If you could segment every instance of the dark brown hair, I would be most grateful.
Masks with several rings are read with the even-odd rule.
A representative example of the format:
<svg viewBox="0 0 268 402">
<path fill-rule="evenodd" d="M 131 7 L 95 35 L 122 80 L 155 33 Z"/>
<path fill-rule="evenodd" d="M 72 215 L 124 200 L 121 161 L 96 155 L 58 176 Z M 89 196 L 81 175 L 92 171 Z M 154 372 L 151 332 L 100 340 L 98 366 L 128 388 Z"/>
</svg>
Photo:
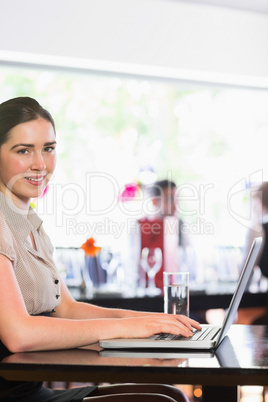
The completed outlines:
<svg viewBox="0 0 268 402">
<path fill-rule="evenodd" d="M 176 185 L 173 181 L 166 179 L 163 180 L 157 181 L 150 185 L 149 188 L 149 189 L 151 196 L 156 197 L 160 197 L 162 193 L 166 188 L 171 189 L 178 187 Z"/>
<path fill-rule="evenodd" d="M 7 142 L 9 137 L 10 130 L 16 126 L 20 124 L 41 118 L 46 120 L 51 123 L 55 132 L 55 124 L 53 119 L 50 113 L 39 104 L 35 99 L 28 97 L 18 97 L 6 101 L 0 104 L 0 146 Z"/>
</svg>

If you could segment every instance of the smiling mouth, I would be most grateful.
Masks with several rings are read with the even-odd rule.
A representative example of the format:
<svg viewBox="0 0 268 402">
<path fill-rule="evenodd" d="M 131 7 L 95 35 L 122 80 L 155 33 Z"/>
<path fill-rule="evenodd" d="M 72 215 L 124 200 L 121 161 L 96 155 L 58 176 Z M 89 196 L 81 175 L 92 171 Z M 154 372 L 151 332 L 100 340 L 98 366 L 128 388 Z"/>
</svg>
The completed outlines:
<svg viewBox="0 0 268 402">
<path fill-rule="evenodd" d="M 31 181 L 36 183 L 41 182 L 44 180 L 45 176 L 43 176 L 38 178 L 30 177 L 25 177 L 26 180 Z"/>
</svg>

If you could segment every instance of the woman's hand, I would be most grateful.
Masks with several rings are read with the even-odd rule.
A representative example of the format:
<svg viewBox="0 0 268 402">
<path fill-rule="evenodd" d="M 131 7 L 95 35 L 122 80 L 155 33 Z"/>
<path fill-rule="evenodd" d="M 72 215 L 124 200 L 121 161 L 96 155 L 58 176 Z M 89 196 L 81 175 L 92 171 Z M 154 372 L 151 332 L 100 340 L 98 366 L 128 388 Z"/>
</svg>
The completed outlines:
<svg viewBox="0 0 268 402">
<path fill-rule="evenodd" d="M 182 335 L 188 337 L 193 335 L 193 328 L 196 328 L 197 330 L 201 330 L 200 324 L 194 320 L 182 315 L 162 314 L 158 314 L 154 313 L 152 314 L 148 313 L 148 315 L 141 316 L 137 317 L 123 318 L 114 321 L 116 321 L 118 325 L 117 331 L 121 335 L 116 337 L 129 338 L 139 338 L 148 337 L 158 333 L 170 333 L 176 335 Z"/>
</svg>

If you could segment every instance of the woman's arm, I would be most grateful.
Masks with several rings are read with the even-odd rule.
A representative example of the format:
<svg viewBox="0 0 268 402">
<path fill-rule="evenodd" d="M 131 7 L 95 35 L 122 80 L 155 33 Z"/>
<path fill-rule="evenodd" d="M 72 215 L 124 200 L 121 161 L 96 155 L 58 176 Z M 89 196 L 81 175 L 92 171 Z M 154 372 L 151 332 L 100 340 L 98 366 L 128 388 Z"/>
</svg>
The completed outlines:
<svg viewBox="0 0 268 402">
<path fill-rule="evenodd" d="M 161 332 L 169 332 L 175 334 L 191 335 L 191 324 L 199 329 L 199 324 L 194 321 L 182 316 L 159 314 L 147 314 L 143 316 L 142 313 L 103 309 L 90 305 L 74 302 L 64 284 L 61 304 L 56 311 L 58 316 L 54 318 L 37 316 L 33 317 L 28 314 L 10 260 L 4 256 L 0 254 L 0 339 L 11 352 L 17 352 L 41 350 L 68 349 L 86 345 L 97 342 L 101 339 L 124 337 L 145 337 Z M 113 318 L 118 316 L 123 318 Z"/>
<path fill-rule="evenodd" d="M 65 318 L 76 319 L 83 319 L 106 318 L 118 318 L 135 317 L 147 315 L 150 313 L 146 312 L 141 312 L 129 310 L 108 308 L 104 308 L 87 303 L 81 302 L 74 300 L 67 287 L 63 280 L 61 278 L 61 302 L 59 306 L 55 308 L 55 313 L 52 314 L 53 317 Z"/>
<path fill-rule="evenodd" d="M 65 318 L 76 319 L 83 319 L 106 318 L 121 318 L 132 314 L 128 314 L 126 310 L 104 308 L 93 305 L 89 303 L 79 302 L 74 300 L 67 287 L 63 280 L 61 278 L 61 302 L 59 306 L 55 308 L 55 313 L 52 314 L 53 317 Z"/>
<path fill-rule="evenodd" d="M 143 317 L 151 315 L 157 315 L 161 317 L 164 315 L 161 313 L 151 313 L 131 310 L 121 309 L 105 308 L 93 305 L 89 303 L 79 302 L 75 301 L 71 295 L 65 283 L 61 279 L 61 304 L 56 308 L 56 312 L 52 316 L 64 318 L 77 319 L 83 319 L 106 318 L 134 318 Z M 180 316 L 183 323 L 192 331 L 192 327 L 200 329 L 200 325 L 194 320 L 181 316 Z"/>
</svg>

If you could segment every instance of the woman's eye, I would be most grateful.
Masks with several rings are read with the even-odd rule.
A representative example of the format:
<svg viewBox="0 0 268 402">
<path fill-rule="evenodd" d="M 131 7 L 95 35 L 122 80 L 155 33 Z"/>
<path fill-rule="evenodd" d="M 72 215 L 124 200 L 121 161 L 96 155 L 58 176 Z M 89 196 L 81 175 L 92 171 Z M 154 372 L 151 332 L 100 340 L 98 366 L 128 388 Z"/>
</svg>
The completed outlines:
<svg viewBox="0 0 268 402">
<path fill-rule="evenodd" d="M 28 153 L 28 149 L 20 149 L 18 152 L 18 154 L 20 154 L 24 155 Z"/>
<path fill-rule="evenodd" d="M 55 148 L 50 146 L 43 149 L 45 150 L 43 151 L 48 152 L 52 152 L 54 149 Z"/>
</svg>

